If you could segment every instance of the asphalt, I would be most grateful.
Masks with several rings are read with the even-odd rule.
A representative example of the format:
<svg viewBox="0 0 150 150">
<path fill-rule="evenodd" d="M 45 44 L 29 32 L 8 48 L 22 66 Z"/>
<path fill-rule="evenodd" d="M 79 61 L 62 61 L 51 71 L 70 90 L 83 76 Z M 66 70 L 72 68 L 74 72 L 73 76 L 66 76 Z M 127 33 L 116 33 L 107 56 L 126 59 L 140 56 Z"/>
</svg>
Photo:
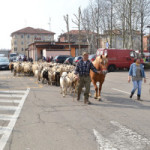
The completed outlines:
<svg viewBox="0 0 150 150">
<path fill-rule="evenodd" d="M 100 102 L 94 99 L 93 95 L 90 99 L 93 105 L 85 105 L 83 102 L 83 94 L 79 102 L 77 102 L 73 94 L 68 94 L 64 99 L 60 93 L 60 88 L 53 86 L 43 85 L 37 82 L 36 78 L 20 76 L 15 77 L 8 71 L 0 72 L 0 91 L 13 90 L 25 90 L 30 89 L 29 93 L 27 97 L 11 134 L 5 146 L 4 150 L 94 150 L 103 149 L 134 150 L 138 149 L 143 150 L 149 150 L 150 148 L 150 106 L 150 72 L 146 70 L 147 79 L 147 83 L 143 83 L 142 92 L 142 101 L 136 101 L 136 95 L 131 99 L 128 97 L 132 88 L 132 83 L 127 83 L 128 71 L 123 71 L 108 73 L 102 89 L 102 101 Z M 13 110 L 0 110 L 0 114 L 13 114 Z M 9 121 L 0 121 L 0 126 L 3 126 L 7 127 Z M 14 102 L 13 104 L 0 103 L 0 106 L 14 106 Z M 92 96 L 94 93 L 93 85 L 91 86 Z M 0 141 L 2 136 L 1 134 Z"/>
</svg>

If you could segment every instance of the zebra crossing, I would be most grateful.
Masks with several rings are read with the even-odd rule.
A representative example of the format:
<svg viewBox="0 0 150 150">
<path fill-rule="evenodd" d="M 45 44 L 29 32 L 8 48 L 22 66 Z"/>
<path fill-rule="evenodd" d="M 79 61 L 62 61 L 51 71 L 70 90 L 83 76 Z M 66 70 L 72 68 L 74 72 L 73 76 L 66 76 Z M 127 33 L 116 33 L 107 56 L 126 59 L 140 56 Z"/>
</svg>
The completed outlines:
<svg viewBox="0 0 150 150">
<path fill-rule="evenodd" d="M 14 90 L 0 91 L 0 150 L 3 150 L 12 132 L 16 122 L 20 114 L 21 110 L 28 95 L 30 91 L 29 87 L 27 90 L 20 90 L 16 91 Z"/>
<path fill-rule="evenodd" d="M 150 148 L 150 140 L 134 131 L 120 124 L 119 122 L 115 121 L 110 121 L 111 125 L 115 126 L 116 127 L 115 132 L 113 132 L 106 138 L 102 135 L 95 129 L 93 129 L 93 132 L 96 138 L 96 140 L 98 144 L 98 150 L 149 150 Z"/>
</svg>

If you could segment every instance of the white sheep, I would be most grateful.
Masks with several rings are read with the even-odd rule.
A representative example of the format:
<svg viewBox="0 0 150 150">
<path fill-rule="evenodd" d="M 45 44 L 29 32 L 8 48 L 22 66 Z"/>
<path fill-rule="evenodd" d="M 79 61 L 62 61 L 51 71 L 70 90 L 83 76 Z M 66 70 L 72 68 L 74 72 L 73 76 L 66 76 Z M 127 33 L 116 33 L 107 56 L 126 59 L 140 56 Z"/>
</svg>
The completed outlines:
<svg viewBox="0 0 150 150">
<path fill-rule="evenodd" d="M 68 87 L 69 87 L 71 91 L 71 81 L 69 77 L 67 76 L 67 72 L 63 72 L 60 78 L 60 83 L 61 93 L 61 95 L 62 93 L 64 98 L 66 96 Z"/>
</svg>

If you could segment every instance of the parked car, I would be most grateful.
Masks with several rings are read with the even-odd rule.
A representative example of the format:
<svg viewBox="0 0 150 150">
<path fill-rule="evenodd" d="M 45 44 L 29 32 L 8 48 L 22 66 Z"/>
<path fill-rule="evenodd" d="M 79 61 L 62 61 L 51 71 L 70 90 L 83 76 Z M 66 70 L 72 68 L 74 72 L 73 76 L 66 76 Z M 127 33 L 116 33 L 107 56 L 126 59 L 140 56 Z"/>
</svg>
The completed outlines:
<svg viewBox="0 0 150 150">
<path fill-rule="evenodd" d="M 64 64 L 71 64 L 72 66 L 74 58 L 75 57 L 71 57 L 67 58 L 64 62 Z"/>
<path fill-rule="evenodd" d="M 0 57 L 5 57 L 5 54 L 0 54 Z"/>
<path fill-rule="evenodd" d="M 16 61 L 17 55 L 17 53 L 10 53 L 9 56 L 9 61 L 12 62 Z"/>
<path fill-rule="evenodd" d="M 0 57 L 0 70 L 7 69 L 9 69 L 9 59 L 6 57 Z"/>
<path fill-rule="evenodd" d="M 111 72 L 115 71 L 118 67 L 118 69 L 122 69 L 126 68 L 129 69 L 131 64 L 133 63 L 135 58 L 137 57 L 137 53 L 133 50 L 125 49 L 98 49 L 96 54 L 97 56 L 102 55 L 107 55 L 108 57 L 108 71 Z"/>
<path fill-rule="evenodd" d="M 59 55 L 55 57 L 53 61 L 53 62 L 60 63 L 65 63 L 63 62 L 67 59 L 66 58 L 71 57 L 68 55 Z"/>
<path fill-rule="evenodd" d="M 96 58 L 96 54 L 92 54 L 88 56 L 90 57 L 88 58 L 92 63 Z"/>
<path fill-rule="evenodd" d="M 76 65 L 78 61 L 82 59 L 84 57 L 80 56 L 76 56 L 78 57 L 75 57 L 73 61 L 73 65 Z"/>
</svg>

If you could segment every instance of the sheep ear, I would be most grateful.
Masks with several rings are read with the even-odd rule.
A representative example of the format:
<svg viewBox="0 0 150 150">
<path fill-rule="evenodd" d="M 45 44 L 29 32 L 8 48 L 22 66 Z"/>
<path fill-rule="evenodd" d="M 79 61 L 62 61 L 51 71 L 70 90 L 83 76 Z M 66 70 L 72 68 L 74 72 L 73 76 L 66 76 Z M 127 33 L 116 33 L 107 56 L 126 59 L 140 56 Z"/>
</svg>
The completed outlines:
<svg viewBox="0 0 150 150">
<path fill-rule="evenodd" d="M 102 59 L 103 57 L 101 54 L 100 58 Z"/>
</svg>

